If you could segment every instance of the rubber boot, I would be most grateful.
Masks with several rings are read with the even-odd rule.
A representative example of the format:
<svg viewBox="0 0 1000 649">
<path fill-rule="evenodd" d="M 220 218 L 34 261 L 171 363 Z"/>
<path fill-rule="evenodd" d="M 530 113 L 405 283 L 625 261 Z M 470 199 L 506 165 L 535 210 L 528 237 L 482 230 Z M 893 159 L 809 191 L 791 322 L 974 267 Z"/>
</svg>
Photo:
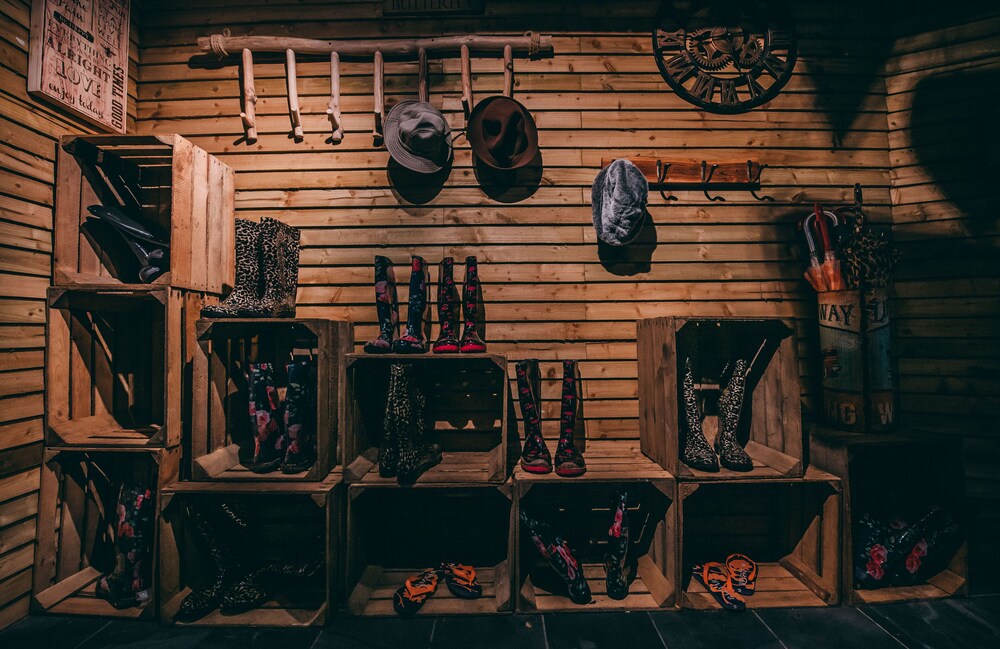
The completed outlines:
<svg viewBox="0 0 1000 649">
<path fill-rule="evenodd" d="M 426 398 L 413 382 L 413 366 L 408 363 L 396 363 L 390 368 L 391 376 L 400 381 L 402 388 L 396 392 L 404 395 L 404 399 L 386 404 L 394 410 L 399 447 L 399 457 L 397 469 L 397 481 L 402 484 L 412 484 L 427 470 L 440 462 L 442 455 L 439 447 L 425 439 L 426 422 L 424 417 Z"/>
<path fill-rule="evenodd" d="M 584 605 L 592 602 L 592 595 L 582 567 L 573 555 L 569 545 L 565 540 L 553 535 L 546 525 L 534 519 L 522 508 L 520 512 L 520 520 L 525 533 L 542 556 L 564 581 L 566 585 L 568 597 L 576 604 Z"/>
<path fill-rule="evenodd" d="M 248 403 L 251 426 L 254 436 L 254 451 L 252 460 L 244 464 L 254 473 L 266 473 L 276 470 L 282 461 L 286 440 L 282 433 L 278 394 L 273 377 L 273 365 L 269 363 L 250 363 L 248 374 L 249 394 Z"/>
<path fill-rule="evenodd" d="M 220 304 L 204 307 L 201 311 L 202 317 L 211 318 L 241 317 L 243 314 L 261 312 L 260 271 L 261 267 L 260 254 L 260 224 L 255 222 L 243 219 L 235 219 L 235 280 L 233 290 Z"/>
<path fill-rule="evenodd" d="M 545 474 L 552 472 L 552 460 L 542 434 L 539 412 L 540 408 L 540 393 L 538 363 L 536 359 L 518 361 L 515 368 L 517 378 L 519 403 L 525 430 L 525 438 L 520 463 L 523 470 L 530 473 Z"/>
<path fill-rule="evenodd" d="M 295 294 L 297 287 L 298 267 L 299 231 L 274 219 L 263 218 L 260 225 L 260 233 L 263 287 L 260 309 L 245 313 L 249 317 L 295 317 Z"/>
<path fill-rule="evenodd" d="M 233 553 L 225 551 L 220 543 L 220 536 L 224 532 L 217 523 L 218 515 L 212 516 L 202 507 L 189 504 L 187 508 L 188 518 L 192 521 L 196 540 L 208 556 L 214 570 L 214 577 L 203 586 L 194 589 L 182 602 L 176 616 L 177 621 L 190 622 L 199 619 L 218 607 L 221 602 L 223 595 L 235 579 L 234 573 L 236 569 Z"/>
<path fill-rule="evenodd" d="M 719 472 L 719 465 L 715 453 L 703 433 L 701 419 L 697 402 L 697 394 L 695 390 L 691 360 L 685 359 L 682 393 L 684 404 L 684 421 L 686 428 L 685 444 L 680 459 L 688 466 L 697 470 L 709 472 Z"/>
<path fill-rule="evenodd" d="M 426 263 L 422 257 L 414 256 L 411 261 L 411 275 L 410 279 L 407 318 L 407 325 L 405 333 L 393 343 L 393 351 L 397 353 L 406 354 L 427 353 L 428 349 L 427 337 L 425 333 L 425 313 L 428 301 L 428 290 L 429 276 Z"/>
<path fill-rule="evenodd" d="M 277 306 L 276 316 L 292 318 L 295 316 L 299 270 L 301 231 L 297 228 L 278 222 L 281 245 L 279 256 L 282 273 L 280 295 Z"/>
<path fill-rule="evenodd" d="M 101 577 L 95 586 L 96 594 L 106 599 L 117 609 L 124 609 L 142 605 L 149 601 L 153 561 L 151 557 L 153 539 L 155 532 L 153 528 L 155 515 L 152 491 L 148 488 L 138 484 L 126 484 L 121 486 L 115 512 L 114 543 L 115 567 L 111 573 Z"/>
<path fill-rule="evenodd" d="M 390 259 L 383 256 L 376 256 L 374 261 L 375 277 L 375 292 L 377 316 L 379 325 L 379 333 L 378 337 L 364 345 L 364 352 L 369 353 L 390 353 L 393 348 L 393 343 L 399 334 L 399 323 L 398 302 L 394 269 Z"/>
<path fill-rule="evenodd" d="M 394 363 L 390 366 L 390 372 L 385 411 L 383 422 L 383 435 L 378 454 L 378 469 L 380 477 L 387 478 L 396 477 L 399 463 L 400 447 L 400 438 L 399 431 L 402 424 L 402 419 L 408 408 L 405 404 L 407 399 L 406 371 L 396 368 L 402 364 Z"/>
<path fill-rule="evenodd" d="M 282 473 L 291 474 L 303 472 L 309 469 L 316 461 L 316 379 L 315 364 L 310 360 L 302 360 L 287 364 L 288 386 L 283 407 L 284 427 L 288 440 L 288 446 L 280 468 Z"/>
<path fill-rule="evenodd" d="M 555 456 L 555 471 L 557 475 L 564 477 L 574 477 L 586 473 L 586 462 L 574 443 L 574 436 L 576 425 L 576 410 L 577 406 L 576 361 L 572 360 L 563 360 L 563 380 L 561 410 L 560 435 Z"/>
<path fill-rule="evenodd" d="M 614 514 L 611 526 L 608 532 L 608 543 L 605 559 L 607 593 L 610 598 L 616 600 L 621 600 L 627 598 L 629 585 L 627 565 L 629 542 L 629 535 L 627 505 L 627 492 L 621 488 L 616 498 L 613 508 Z"/>
<path fill-rule="evenodd" d="M 457 337 L 458 315 L 456 308 L 458 302 L 453 271 L 454 261 L 452 257 L 445 257 L 441 264 L 438 288 L 438 308 L 440 328 L 438 339 L 433 345 L 432 349 L 433 353 L 458 353 L 460 348 L 459 341 Z"/>
<path fill-rule="evenodd" d="M 741 418 L 743 404 L 746 396 L 746 377 L 748 370 L 746 360 L 738 359 L 734 364 L 730 380 L 720 395 L 719 402 L 720 429 L 716 442 L 715 449 L 719 456 L 719 460 L 723 467 L 735 471 L 747 472 L 753 470 L 753 463 L 738 440 L 737 433 Z"/>
<path fill-rule="evenodd" d="M 481 312 L 480 307 L 482 298 L 478 273 L 478 263 L 475 256 L 468 256 L 466 260 L 466 272 L 463 290 L 463 306 L 464 328 L 460 343 L 460 352 L 465 353 L 481 353 L 486 351 L 487 347 L 481 336 Z"/>
</svg>

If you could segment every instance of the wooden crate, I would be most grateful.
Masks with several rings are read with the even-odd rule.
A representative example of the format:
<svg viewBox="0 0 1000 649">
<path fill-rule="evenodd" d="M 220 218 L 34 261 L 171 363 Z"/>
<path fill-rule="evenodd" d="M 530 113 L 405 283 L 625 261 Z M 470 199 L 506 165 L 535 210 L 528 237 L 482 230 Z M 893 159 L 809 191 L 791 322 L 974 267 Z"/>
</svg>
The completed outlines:
<svg viewBox="0 0 1000 649">
<path fill-rule="evenodd" d="M 45 439 L 47 446 L 175 446 L 181 443 L 186 423 L 193 324 L 207 298 L 204 294 L 162 286 L 134 285 L 103 286 L 92 285 L 71 288 L 53 287 L 47 292 L 46 416 Z"/>
<path fill-rule="evenodd" d="M 180 449 L 110 449 L 95 447 L 63 450 L 48 449 L 44 452 L 40 483 L 32 606 L 35 611 L 57 614 L 106 616 L 124 618 L 154 618 L 156 614 L 156 579 L 155 560 L 159 541 L 154 537 L 150 568 L 152 577 L 150 602 L 142 608 L 116 609 L 107 601 L 95 595 L 96 580 L 114 568 L 112 525 L 116 523 L 117 484 L 123 479 L 147 479 L 155 493 L 177 479 L 180 461 Z M 150 532 L 156 534 L 155 522 Z"/>
<path fill-rule="evenodd" d="M 191 479 L 202 481 L 238 480 L 297 481 L 318 481 L 323 479 L 342 458 L 340 431 L 344 406 L 344 356 L 353 347 L 353 326 L 348 322 L 324 319 L 270 319 L 200 319 L 196 324 L 200 352 L 195 358 L 191 446 Z M 271 362 L 275 364 L 275 382 L 282 397 L 287 384 L 285 364 L 293 358 L 310 358 L 316 365 L 316 384 L 317 461 L 309 470 L 294 474 L 284 474 L 279 471 L 263 474 L 252 473 L 242 464 L 252 456 L 254 446 L 248 411 L 246 370 L 249 362 Z"/>
<path fill-rule="evenodd" d="M 778 479 L 803 476 L 804 467 L 804 443 L 801 422 L 800 390 L 795 336 L 793 330 L 780 320 L 756 319 L 698 319 L 663 317 L 637 321 L 641 449 L 679 479 L 717 480 Z M 722 468 L 715 473 L 692 469 L 679 460 L 686 436 L 683 425 L 681 386 L 685 359 L 691 356 L 697 390 L 718 396 L 719 384 L 699 383 L 701 376 L 719 376 L 735 355 L 753 360 L 747 380 L 747 392 L 752 391 L 752 399 L 745 404 L 738 434 L 754 464 L 752 472 L 737 472 Z M 718 415 L 711 400 L 703 424 L 705 435 L 712 444 L 718 431 Z"/>
<path fill-rule="evenodd" d="M 74 136 L 62 137 L 57 159 L 56 200 L 54 218 L 53 281 L 57 285 L 120 283 L 98 246 L 80 228 L 90 215 L 86 208 L 92 205 L 124 206 L 125 213 L 170 235 L 170 270 L 154 280 L 154 284 L 216 294 L 233 285 L 235 240 L 234 219 L 235 182 L 232 170 L 217 158 L 177 135 L 111 136 Z"/>
<path fill-rule="evenodd" d="M 516 421 L 510 416 L 511 400 L 506 373 L 506 357 L 498 354 L 408 355 L 387 354 L 383 355 L 349 354 L 348 359 L 347 392 L 348 416 L 345 444 L 345 476 L 348 482 L 369 485 L 396 485 L 396 478 L 382 479 L 378 474 L 377 459 L 382 437 L 391 362 L 413 362 L 415 382 L 426 398 L 426 419 L 430 438 L 441 446 L 443 459 L 441 463 L 425 472 L 416 482 L 417 486 L 448 484 L 454 485 L 499 484 L 507 480 L 513 460 L 517 457 Z"/>
<path fill-rule="evenodd" d="M 340 470 L 334 470 L 321 482 L 300 482 L 269 485 L 265 491 L 258 484 L 242 482 L 220 482 L 214 483 L 180 482 L 163 490 L 160 500 L 159 602 L 161 622 L 189 626 L 267 626 L 290 627 L 323 626 L 337 609 L 341 591 L 340 579 L 343 572 L 342 533 L 343 529 L 344 491 Z M 214 569 L 207 554 L 196 538 L 186 507 L 208 499 L 247 499 L 251 515 L 246 519 L 254 537 L 255 550 L 263 561 L 277 559 L 301 561 L 305 552 L 324 552 L 324 567 L 316 577 L 304 583 L 289 584 L 286 591 L 278 592 L 260 607 L 240 614 L 226 616 L 216 609 L 193 623 L 174 620 L 181 604 L 194 587 L 214 578 Z"/>
<path fill-rule="evenodd" d="M 475 566 L 484 596 L 472 600 L 456 598 L 443 582 L 416 615 L 489 614 L 510 611 L 512 607 L 510 574 L 513 564 L 513 510 L 510 483 L 503 485 L 482 485 L 471 487 L 440 486 L 417 489 L 392 489 L 356 484 L 348 487 L 347 558 L 347 609 L 350 614 L 360 616 L 396 616 L 392 604 L 393 593 L 411 576 L 427 568 L 437 567 L 443 560 Z"/>
<path fill-rule="evenodd" d="M 709 561 L 724 562 L 730 553 L 744 553 L 759 564 L 755 595 L 746 597 L 747 608 L 835 606 L 839 600 L 841 490 L 839 478 L 811 467 L 802 478 L 767 481 L 752 480 L 681 482 L 678 486 L 678 599 L 682 608 L 717 609 L 720 605 L 701 584 L 692 578 L 691 569 L 694 564 Z"/>
<path fill-rule="evenodd" d="M 593 597 L 590 605 L 576 605 L 566 596 L 564 584 L 524 534 L 519 518 L 515 519 L 517 546 L 515 589 L 518 593 L 517 608 L 519 612 L 588 612 L 604 610 L 657 610 L 674 606 L 676 598 L 676 482 L 670 474 L 642 454 L 633 442 L 592 441 L 586 454 L 588 473 L 576 478 L 560 478 L 553 473 L 542 475 L 526 473 L 518 467 L 514 472 L 518 512 L 522 507 L 533 517 L 548 523 L 568 540 L 576 558 L 583 566 Z M 634 559 L 634 575 L 626 599 L 616 600 L 607 596 L 604 560 L 615 495 L 620 484 L 629 490 L 630 557 Z"/>
<path fill-rule="evenodd" d="M 917 434 L 873 435 L 814 428 L 811 435 L 810 447 L 811 463 L 839 477 L 844 485 L 842 583 L 846 602 L 852 605 L 886 603 L 939 598 L 968 594 L 967 543 L 962 543 L 946 567 L 921 585 L 867 589 L 856 588 L 853 571 L 854 562 L 853 525 L 855 518 L 872 509 L 886 510 L 898 507 L 898 513 L 918 515 L 933 502 L 949 508 L 961 523 L 965 516 L 963 463 L 960 440 Z"/>
</svg>

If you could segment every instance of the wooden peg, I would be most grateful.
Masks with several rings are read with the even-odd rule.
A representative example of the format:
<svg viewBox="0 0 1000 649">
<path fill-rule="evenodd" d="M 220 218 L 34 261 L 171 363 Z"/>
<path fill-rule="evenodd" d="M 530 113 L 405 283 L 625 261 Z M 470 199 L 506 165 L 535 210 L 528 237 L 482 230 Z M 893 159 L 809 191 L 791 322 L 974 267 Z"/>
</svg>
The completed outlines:
<svg viewBox="0 0 1000 649">
<path fill-rule="evenodd" d="M 293 130 L 293 135 L 296 141 L 301 141 L 304 136 L 304 131 L 302 127 L 297 86 L 296 60 L 294 51 L 290 49 L 286 49 L 286 71 L 288 102 L 290 119 Z"/>
<path fill-rule="evenodd" d="M 429 101 L 428 72 L 428 62 L 426 49 L 420 48 L 418 52 L 418 99 L 423 102 Z"/>
<path fill-rule="evenodd" d="M 332 128 L 331 140 L 333 144 L 338 144 L 343 140 L 344 134 L 340 103 L 340 60 L 338 52 L 331 52 L 331 94 L 329 103 L 326 112 Z"/>
<path fill-rule="evenodd" d="M 504 62 L 503 93 L 505 97 L 513 98 L 514 73 L 512 47 L 509 44 L 504 46 L 503 55 Z"/>
<path fill-rule="evenodd" d="M 255 106 L 257 99 L 255 88 L 252 51 L 248 49 L 242 49 L 243 90 L 242 103 L 243 109 L 240 114 L 246 133 L 246 139 L 249 144 L 257 142 L 257 132 L 255 124 Z"/>
<path fill-rule="evenodd" d="M 462 106 L 467 119 L 470 115 L 474 102 L 472 91 L 471 72 L 471 61 L 470 52 L 468 46 L 464 44 L 460 48 L 461 60 Z"/>
<path fill-rule="evenodd" d="M 374 146 L 380 146 L 383 144 L 384 102 L 384 65 L 382 53 L 377 50 L 374 55 L 374 117 L 375 121 L 373 133 Z"/>
</svg>

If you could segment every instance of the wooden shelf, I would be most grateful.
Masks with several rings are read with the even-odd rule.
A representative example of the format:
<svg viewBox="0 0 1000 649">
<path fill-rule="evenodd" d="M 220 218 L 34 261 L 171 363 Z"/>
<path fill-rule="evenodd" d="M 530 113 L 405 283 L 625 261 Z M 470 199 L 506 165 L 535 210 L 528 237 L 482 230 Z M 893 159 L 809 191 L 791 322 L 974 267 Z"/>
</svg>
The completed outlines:
<svg viewBox="0 0 1000 649">
<path fill-rule="evenodd" d="M 638 440 L 587 440 L 583 454 L 587 467 L 586 473 L 581 476 L 568 478 L 559 476 L 553 471 L 546 474 L 536 474 L 525 471 L 518 463 L 514 471 L 514 482 L 527 484 L 585 482 L 642 482 L 672 480 L 673 476 L 641 452 Z M 550 446 L 550 451 L 554 451 L 553 440 L 547 440 Z"/>
<path fill-rule="evenodd" d="M 491 459 L 492 452 L 459 452 L 442 452 L 442 461 L 419 476 L 413 485 L 417 487 L 436 486 L 476 486 L 489 482 Z M 397 478 L 383 478 L 379 476 L 377 463 L 363 462 L 356 462 L 347 469 L 348 479 L 352 484 L 359 484 L 369 487 L 400 487 Z M 377 449 L 371 449 L 366 455 L 373 455 L 377 457 Z M 364 471 L 360 475 L 352 473 L 355 471 Z"/>
<path fill-rule="evenodd" d="M 50 437 L 49 448 L 80 445 L 118 447 L 123 446 L 145 446 L 154 447 L 163 445 L 162 426 L 155 425 L 133 428 L 123 427 L 109 413 L 54 423 L 49 428 Z"/>
<path fill-rule="evenodd" d="M 607 596 L 606 571 L 603 564 L 585 563 L 583 568 L 593 599 L 591 603 L 584 605 L 574 603 L 565 595 L 548 591 L 535 585 L 529 577 L 522 586 L 520 591 L 521 609 L 525 611 L 536 611 L 540 613 L 563 612 L 585 612 L 619 610 L 636 611 L 645 611 L 662 610 L 674 601 L 674 592 L 663 589 L 663 576 L 650 580 L 648 585 L 642 576 L 650 570 L 657 571 L 656 567 L 640 560 L 639 573 L 629 585 L 628 594 L 624 599 L 616 600 Z M 558 582 L 559 578 L 553 571 L 552 578 Z M 649 584 L 653 584 L 652 590 Z"/>
<path fill-rule="evenodd" d="M 477 579 L 484 590 L 482 597 L 475 599 L 458 598 L 450 592 L 442 577 L 436 591 L 415 615 L 420 616 L 451 615 L 461 614 L 478 615 L 497 613 L 499 600 L 509 601 L 509 579 L 506 562 L 492 567 L 476 567 Z M 388 570 L 376 565 L 370 565 L 365 568 L 361 578 L 350 595 L 347 608 L 350 614 L 358 616 L 382 616 L 397 617 L 392 602 L 393 594 L 409 577 L 421 573 L 427 566 L 411 569 L 394 569 Z M 498 591 L 503 595 L 498 597 Z"/>
<path fill-rule="evenodd" d="M 758 564 L 758 576 L 755 594 L 745 597 L 747 608 L 802 607 L 824 607 L 830 604 L 815 593 L 802 581 L 779 562 Z M 683 607 L 701 610 L 716 610 L 721 607 L 712 594 L 700 583 L 692 578 L 682 596 Z"/>
</svg>

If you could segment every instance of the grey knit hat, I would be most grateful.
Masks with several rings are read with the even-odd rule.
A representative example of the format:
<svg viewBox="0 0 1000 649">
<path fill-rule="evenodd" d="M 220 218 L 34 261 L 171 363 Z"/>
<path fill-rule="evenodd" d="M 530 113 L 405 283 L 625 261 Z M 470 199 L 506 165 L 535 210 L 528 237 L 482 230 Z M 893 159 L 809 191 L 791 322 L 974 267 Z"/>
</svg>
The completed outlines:
<svg viewBox="0 0 1000 649">
<path fill-rule="evenodd" d="M 644 175 L 632 162 L 619 158 L 600 171 L 592 185 L 592 202 L 593 222 L 600 240 L 612 246 L 622 246 L 628 244 L 639 233 L 644 218 L 648 195 L 648 183 Z"/>
</svg>

